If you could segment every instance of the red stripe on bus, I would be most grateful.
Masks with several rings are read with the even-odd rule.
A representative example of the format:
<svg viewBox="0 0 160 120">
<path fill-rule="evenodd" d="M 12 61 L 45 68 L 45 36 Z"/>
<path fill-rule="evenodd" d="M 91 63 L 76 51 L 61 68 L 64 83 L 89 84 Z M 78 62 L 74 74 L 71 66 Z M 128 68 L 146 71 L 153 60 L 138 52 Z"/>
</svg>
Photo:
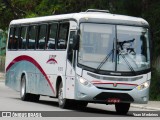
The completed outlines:
<svg viewBox="0 0 160 120">
<path fill-rule="evenodd" d="M 42 68 L 38 63 L 38 62 L 31 57 L 29 56 L 24 55 L 16 57 L 7 67 L 6 70 L 7 71 L 16 63 L 22 61 L 27 61 L 35 65 L 45 77 L 49 84 L 53 92 L 54 93 L 55 93 L 54 89 L 48 77 L 47 76 L 47 75 Z"/>
</svg>

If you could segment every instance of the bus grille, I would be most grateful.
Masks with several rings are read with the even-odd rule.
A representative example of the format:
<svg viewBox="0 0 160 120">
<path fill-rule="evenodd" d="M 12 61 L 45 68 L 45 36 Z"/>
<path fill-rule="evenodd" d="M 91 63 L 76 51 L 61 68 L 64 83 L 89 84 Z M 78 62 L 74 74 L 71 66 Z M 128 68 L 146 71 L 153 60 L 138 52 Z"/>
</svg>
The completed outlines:
<svg viewBox="0 0 160 120">
<path fill-rule="evenodd" d="M 124 91 L 131 91 L 133 89 L 120 89 L 116 88 L 118 89 L 114 88 L 107 88 L 101 87 L 97 87 L 98 89 L 107 90 L 111 90 Z"/>
<path fill-rule="evenodd" d="M 105 77 L 94 74 L 90 73 L 87 73 L 88 75 L 97 79 L 105 80 L 118 81 L 136 81 L 143 78 L 143 76 L 139 76 L 131 78 L 124 77 L 120 78 L 114 77 Z"/>
</svg>

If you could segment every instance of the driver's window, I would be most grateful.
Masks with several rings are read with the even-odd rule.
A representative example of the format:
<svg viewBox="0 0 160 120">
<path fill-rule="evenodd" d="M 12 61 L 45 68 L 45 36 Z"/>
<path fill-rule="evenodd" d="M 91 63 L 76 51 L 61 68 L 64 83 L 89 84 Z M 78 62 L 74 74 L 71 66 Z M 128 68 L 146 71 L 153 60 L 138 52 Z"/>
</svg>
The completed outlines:
<svg viewBox="0 0 160 120">
<path fill-rule="evenodd" d="M 67 22 L 65 23 L 60 23 L 59 25 L 59 29 L 58 42 L 57 40 L 58 44 L 57 42 L 57 48 L 60 49 L 66 49 L 67 47 L 67 43 L 69 28 L 69 23 Z"/>
</svg>

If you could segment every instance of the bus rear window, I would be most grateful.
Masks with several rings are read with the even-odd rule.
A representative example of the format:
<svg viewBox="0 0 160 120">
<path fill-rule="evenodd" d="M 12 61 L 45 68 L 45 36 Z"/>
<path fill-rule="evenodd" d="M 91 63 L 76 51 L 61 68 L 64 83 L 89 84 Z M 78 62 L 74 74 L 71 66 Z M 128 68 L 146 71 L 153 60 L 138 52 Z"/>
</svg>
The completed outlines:
<svg viewBox="0 0 160 120">
<path fill-rule="evenodd" d="M 14 34 L 13 38 L 12 49 L 18 49 L 18 45 L 19 35 L 19 27 L 15 27 L 17 28 L 14 28 Z"/>
<path fill-rule="evenodd" d="M 8 45 L 8 49 L 12 49 L 13 37 L 14 32 L 14 28 L 12 26 L 10 29 L 9 40 Z"/>
</svg>

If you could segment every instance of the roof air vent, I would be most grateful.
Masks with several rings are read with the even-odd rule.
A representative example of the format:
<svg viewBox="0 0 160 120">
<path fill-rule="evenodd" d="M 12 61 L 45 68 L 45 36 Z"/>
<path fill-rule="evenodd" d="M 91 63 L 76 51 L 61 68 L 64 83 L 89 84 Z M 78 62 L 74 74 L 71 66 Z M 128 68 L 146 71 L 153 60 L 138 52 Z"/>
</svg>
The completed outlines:
<svg viewBox="0 0 160 120">
<path fill-rule="evenodd" d="M 109 10 L 105 10 L 93 9 L 89 9 L 84 12 L 100 12 L 105 13 L 109 13 Z"/>
</svg>

